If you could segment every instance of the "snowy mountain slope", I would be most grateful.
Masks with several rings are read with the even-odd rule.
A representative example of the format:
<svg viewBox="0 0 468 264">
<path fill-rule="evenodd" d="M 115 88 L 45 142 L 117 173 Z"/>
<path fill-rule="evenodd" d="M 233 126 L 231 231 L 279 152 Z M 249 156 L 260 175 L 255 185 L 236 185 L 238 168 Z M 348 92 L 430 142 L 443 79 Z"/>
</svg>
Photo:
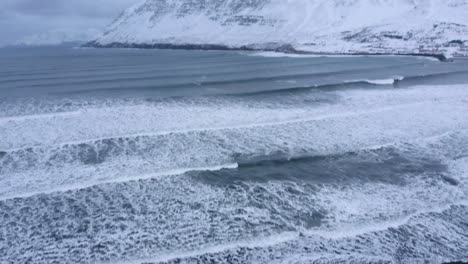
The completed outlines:
<svg viewBox="0 0 468 264">
<path fill-rule="evenodd" d="M 42 32 L 32 35 L 25 37 L 17 42 L 14 46 L 52 46 L 61 45 L 67 43 L 84 43 L 88 40 L 93 38 L 99 35 L 99 31 L 96 29 L 90 29 L 83 31 L 75 31 L 67 29 L 62 30 L 54 30 L 46 32 Z"/>
<path fill-rule="evenodd" d="M 90 44 L 97 46 L 131 46 L 163 44 L 178 45 L 217 45 L 232 48 L 244 48 L 269 49 L 286 45 L 292 46 L 294 50 L 317 52 L 348 53 L 366 52 L 379 53 L 464 53 L 468 44 L 468 0 L 146 0 L 128 9 L 117 18 L 100 37 Z"/>
</svg>

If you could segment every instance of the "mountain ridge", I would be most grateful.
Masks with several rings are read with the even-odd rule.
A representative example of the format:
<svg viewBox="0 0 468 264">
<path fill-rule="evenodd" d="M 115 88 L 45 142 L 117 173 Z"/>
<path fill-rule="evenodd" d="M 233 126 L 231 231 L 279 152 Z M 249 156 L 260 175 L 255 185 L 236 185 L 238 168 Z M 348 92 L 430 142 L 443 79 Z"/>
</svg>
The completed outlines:
<svg viewBox="0 0 468 264">
<path fill-rule="evenodd" d="M 332 0 L 250 0 L 246 1 L 234 0 L 145 0 L 127 9 L 111 24 L 101 36 L 90 42 L 87 46 L 102 47 L 178 48 L 269 50 L 303 53 L 364 54 L 444 54 L 448 56 L 468 56 L 468 0 Z"/>
</svg>

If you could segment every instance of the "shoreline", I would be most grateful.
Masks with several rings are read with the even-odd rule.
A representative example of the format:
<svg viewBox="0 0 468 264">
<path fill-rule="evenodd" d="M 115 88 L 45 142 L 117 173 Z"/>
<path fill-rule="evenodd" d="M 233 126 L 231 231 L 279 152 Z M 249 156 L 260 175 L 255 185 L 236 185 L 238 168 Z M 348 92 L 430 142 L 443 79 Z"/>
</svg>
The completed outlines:
<svg viewBox="0 0 468 264">
<path fill-rule="evenodd" d="M 362 56 L 405 56 L 428 57 L 434 58 L 442 62 L 451 61 L 444 54 L 420 53 L 402 53 L 380 52 L 359 52 L 351 53 L 339 52 L 335 53 L 331 52 L 317 52 L 298 50 L 289 44 L 268 46 L 263 46 L 245 45 L 238 47 L 230 47 L 225 45 L 215 44 L 181 44 L 159 43 L 149 44 L 123 43 L 117 42 L 104 45 L 96 43 L 94 40 L 80 46 L 86 48 L 122 48 L 145 49 L 161 49 L 184 50 L 202 50 L 235 51 L 259 51 L 276 52 L 288 54 L 309 55 L 331 55 Z"/>
</svg>

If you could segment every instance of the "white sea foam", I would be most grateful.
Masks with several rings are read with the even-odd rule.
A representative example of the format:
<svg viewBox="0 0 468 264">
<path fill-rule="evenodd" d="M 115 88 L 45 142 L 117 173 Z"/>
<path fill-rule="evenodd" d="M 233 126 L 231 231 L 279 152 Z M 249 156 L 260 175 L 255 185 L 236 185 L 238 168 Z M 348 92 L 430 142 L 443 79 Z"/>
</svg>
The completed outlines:
<svg viewBox="0 0 468 264">
<path fill-rule="evenodd" d="M 18 149 L 41 145 L 58 145 L 70 143 L 80 143 L 109 138 L 132 136 L 148 136 L 162 134 L 207 130 L 217 130 L 238 128 L 246 128 L 265 125 L 285 124 L 310 120 L 366 113 L 366 112 L 391 110 L 391 107 L 406 107 L 405 105 L 422 103 L 431 104 L 435 99 L 448 104 L 466 97 L 466 90 L 464 86 L 446 86 L 444 87 L 421 87 L 407 90 L 391 91 L 351 91 L 335 93 L 342 99 L 335 104 L 329 104 L 291 107 L 285 108 L 280 102 L 276 105 L 264 105 L 261 101 L 254 105 L 245 105 L 228 101 L 223 105 L 208 106 L 175 104 L 164 104 L 152 106 L 146 105 L 138 105 L 123 107 L 87 108 L 66 116 L 50 114 L 33 119 L 27 119 L 11 120 L 7 123 L 0 123 L 2 131 L 2 140 L 0 144 L 0 150 Z M 450 89 L 450 93 L 442 93 L 446 89 Z"/>
<path fill-rule="evenodd" d="M 238 241 L 238 242 L 208 247 L 201 249 L 193 251 L 185 252 L 174 252 L 170 254 L 163 254 L 155 258 L 138 259 L 134 260 L 121 261 L 117 261 L 116 263 L 123 264 L 139 264 L 147 262 L 163 262 L 172 260 L 180 258 L 186 258 L 199 256 L 209 254 L 217 253 L 243 247 L 253 248 L 258 247 L 265 247 L 272 246 L 299 238 L 299 233 L 295 232 L 285 232 L 280 234 L 266 237 L 258 237 L 258 238 L 245 241 Z"/>
<path fill-rule="evenodd" d="M 36 114 L 25 115 L 17 116 L 10 116 L 0 117 L 0 123 L 11 122 L 15 122 L 31 120 L 38 119 L 51 119 L 55 118 L 72 116 L 84 114 L 83 113 L 82 111 L 72 111 L 70 112 L 56 112 L 52 113 Z"/>
<path fill-rule="evenodd" d="M 345 58 L 362 57 L 366 55 L 353 55 L 331 54 L 304 54 L 286 53 L 280 52 L 266 51 L 263 51 L 259 52 L 244 52 L 240 54 L 244 54 L 248 56 L 255 56 L 273 58 L 286 58 L 284 57 L 293 58 L 322 58 L 326 57 L 337 58 Z"/>
<path fill-rule="evenodd" d="M 405 79 L 405 77 L 403 76 L 394 76 L 393 79 L 399 81 L 401 81 Z"/>
<path fill-rule="evenodd" d="M 245 181 L 237 190 L 235 185 L 227 188 L 212 186 L 193 180 L 189 177 L 174 175 L 170 177 L 156 176 L 157 181 L 147 182 L 135 181 L 118 184 L 105 184 L 97 188 L 80 191 L 75 189 L 67 193 L 59 193 L 25 199 L 28 203 L 39 202 L 48 206 L 54 206 L 48 200 L 72 201 L 75 206 L 80 197 L 93 197 L 94 204 L 88 204 L 85 198 L 84 203 L 90 214 L 106 211 L 99 220 L 106 224 L 113 225 L 122 214 L 123 203 L 133 202 L 137 213 L 143 200 L 142 209 L 151 205 L 150 211 L 155 214 L 154 219 L 164 218 L 166 222 L 155 227 L 153 220 L 138 222 L 138 217 L 125 219 L 117 223 L 124 224 L 127 229 L 114 235 L 110 238 L 105 236 L 109 230 L 99 230 L 95 237 L 103 237 L 99 242 L 111 240 L 115 248 L 130 243 L 142 257 L 122 263 L 136 263 L 173 260 L 179 258 L 187 258 L 213 254 L 240 254 L 238 248 L 250 248 L 252 254 L 265 254 L 263 250 L 269 251 L 262 263 L 270 263 L 269 256 L 279 260 L 299 254 L 298 249 L 315 245 L 346 246 L 349 240 L 358 237 L 371 237 L 373 242 L 378 243 L 381 237 L 385 237 L 387 230 L 407 225 L 414 226 L 420 223 L 432 225 L 425 217 L 441 211 L 453 205 L 466 205 L 466 185 L 434 184 L 429 176 L 413 175 L 410 184 L 387 184 L 376 182 L 355 182 L 351 185 L 323 184 L 318 188 L 305 184 L 274 180 L 260 183 Z M 435 155 L 439 155 L 437 143 L 442 144 L 451 143 L 446 146 L 456 152 L 465 143 L 449 132 L 424 139 L 412 138 L 410 151 L 404 148 L 409 144 L 394 145 L 403 153 L 411 153 L 420 148 Z M 309 212 L 323 211 L 326 218 L 320 228 L 305 228 Z M 132 242 L 139 239 L 156 239 L 165 238 L 165 246 L 148 249 Z M 84 238 L 79 233 L 75 237 L 63 242 L 67 245 L 75 245 Z M 270 143 L 249 141 L 240 145 L 240 149 L 253 144 L 267 147 Z M 128 258 L 111 247 L 108 252 L 114 253 L 118 260 Z M 112 177 L 119 177 L 118 172 L 125 167 L 114 167 L 107 172 L 113 172 Z M 254 229 L 240 232 L 238 228 L 246 223 Z M 70 225 L 67 219 L 54 223 L 60 227 Z M 294 232 L 277 233 L 278 225 Z M 436 224 L 430 228 L 435 232 L 444 229 Z M 103 173 L 106 167 L 101 165 L 94 173 Z M 214 227 L 216 231 L 208 239 L 205 232 L 210 232 Z M 379 250 L 383 247 L 378 244 L 368 250 Z M 303 145 L 309 144 L 304 136 L 300 136 Z M 106 208 L 108 200 L 102 201 L 98 198 L 111 200 L 113 204 Z M 126 163 L 132 170 L 137 168 L 136 164 Z M 17 206 L 25 201 L 19 198 L 14 202 Z M 51 207 L 41 208 L 50 215 Z M 55 248 L 53 252 L 64 253 L 61 248 Z M 74 207 L 63 206 L 64 210 L 74 210 Z M 205 135 L 213 141 L 219 142 L 217 138 Z M 322 251 L 313 256 L 327 256 Z M 151 178 L 155 174 L 138 174 Z M 228 168 L 236 168 L 236 164 L 228 164 Z M 75 172 L 87 167 L 72 168 Z M 462 158 L 454 162 L 466 163 Z M 176 210 L 166 210 L 161 208 L 176 208 Z M 209 214 L 216 207 L 216 214 Z M 50 232 L 39 228 L 38 232 Z M 357 150 L 359 146 L 353 146 L 352 150 Z M 48 242 L 39 239 L 37 243 Z M 362 257 L 368 257 L 364 251 Z M 198 155 L 205 155 L 201 150 Z M 258 201 L 262 206 L 255 206 Z M 269 133 L 258 133 L 264 136 Z M 177 153 L 182 156 L 188 153 Z M 317 127 L 323 129 L 323 124 Z M 455 173 L 450 169 L 449 174 Z M 16 211 L 9 213 L 15 215 Z"/>
<path fill-rule="evenodd" d="M 393 79 L 378 79 L 374 80 L 365 80 L 363 81 L 367 82 L 371 84 L 384 85 L 389 85 L 394 83 L 396 81 Z"/>
<path fill-rule="evenodd" d="M 126 175 L 112 179 L 108 179 L 95 182 L 87 182 L 86 180 L 82 182 L 76 182 L 71 185 L 51 186 L 46 189 L 29 192 L 18 193 L 5 196 L 0 195 L 0 200 L 6 200 L 16 198 L 24 198 L 40 194 L 45 194 L 57 192 L 62 192 L 82 189 L 97 185 L 97 184 L 116 183 L 120 183 L 125 182 L 142 180 L 149 179 L 157 179 L 163 177 L 168 177 L 172 176 L 181 175 L 188 172 L 211 171 L 216 171 L 226 169 L 233 169 L 238 168 L 238 163 L 233 163 L 231 164 L 219 165 L 215 166 L 207 167 L 181 168 L 169 170 L 130 176 L 131 175 Z"/>
<path fill-rule="evenodd" d="M 371 84 L 380 85 L 390 85 L 395 83 L 395 79 L 373 79 L 375 80 L 367 79 L 362 79 L 358 80 L 348 80 L 344 82 L 347 83 L 354 83 L 363 82 Z"/>
<path fill-rule="evenodd" d="M 351 80 L 345 81 L 345 83 L 349 83 L 364 82 L 371 84 L 380 85 L 391 85 L 395 83 L 397 81 L 401 81 L 405 79 L 405 77 L 403 76 L 394 76 L 394 77 L 386 79 L 367 79 Z"/>
<path fill-rule="evenodd" d="M 194 128 L 177 130 L 152 132 L 129 134 L 117 134 L 96 138 L 90 138 L 82 140 L 62 142 L 56 144 L 48 145 L 51 146 L 64 147 L 68 145 L 75 145 L 91 143 L 108 139 L 148 137 L 162 136 L 174 134 L 186 134 L 200 132 L 204 132 L 228 130 L 248 129 L 265 127 L 286 125 L 298 123 L 304 123 L 308 122 L 342 118 L 353 117 L 362 115 L 380 113 L 422 105 L 429 102 L 417 102 L 413 103 L 403 104 L 396 106 L 379 107 L 371 110 L 354 111 L 344 112 L 333 114 L 326 114 L 309 118 L 297 118 L 287 119 L 283 121 L 269 122 L 263 122 L 235 125 L 227 126 Z M 10 149 L 4 149 L 3 151 L 11 152 L 20 150 L 23 148 L 31 148 L 33 145 L 25 146 L 20 148 Z"/>
<path fill-rule="evenodd" d="M 388 221 L 377 224 L 368 224 L 364 227 L 350 226 L 352 227 L 343 227 L 339 230 L 325 231 L 286 232 L 266 237 L 261 237 L 254 239 L 232 243 L 228 243 L 220 245 L 207 247 L 202 249 L 186 252 L 174 252 L 170 254 L 162 254 L 156 257 L 115 262 L 121 264 L 133 264 L 166 262 L 176 259 L 196 258 L 203 255 L 220 253 L 226 251 L 234 251 L 239 248 L 266 248 L 290 242 L 310 239 L 323 240 L 336 240 L 353 237 L 384 231 L 392 228 L 396 228 L 405 225 L 421 216 L 433 213 L 440 213 L 449 209 L 453 206 L 461 205 L 468 206 L 468 201 L 464 200 L 455 203 L 420 211 L 403 217 L 400 219 Z"/>
<path fill-rule="evenodd" d="M 464 86 L 446 86 L 444 90 L 439 87 L 419 87 L 407 90 L 365 91 L 347 91 L 340 104 L 293 109 L 289 112 L 275 109 L 235 106 L 194 108 L 188 107 L 159 108 L 139 107 L 91 110 L 86 114 L 63 118 L 46 118 L 42 120 L 24 120 L 20 122 L 8 122 L 6 126 L 1 127 L 3 136 L 1 143 L 7 146 L 38 146 L 34 148 L 7 153 L 9 163 L 4 165 L 0 174 L 0 192 L 3 197 L 48 191 L 85 182 L 87 186 L 108 182 L 140 178 L 128 175 L 144 175 L 187 168 L 210 167 L 233 163 L 235 155 L 263 155 L 279 151 L 291 154 L 304 153 L 322 155 L 345 152 L 398 142 L 410 142 L 416 139 L 431 137 L 452 131 L 462 131 L 468 128 L 468 121 L 465 116 L 468 102 L 464 101 L 467 91 Z M 152 132 L 138 132 L 146 129 Z M 430 119 L 432 126 L 426 125 Z"/>
</svg>

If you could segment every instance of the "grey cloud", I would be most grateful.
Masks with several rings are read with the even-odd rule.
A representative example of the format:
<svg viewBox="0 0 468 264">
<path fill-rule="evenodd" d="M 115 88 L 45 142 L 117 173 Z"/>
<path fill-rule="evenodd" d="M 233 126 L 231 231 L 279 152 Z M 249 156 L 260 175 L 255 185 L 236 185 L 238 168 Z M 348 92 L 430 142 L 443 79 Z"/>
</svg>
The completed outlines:
<svg viewBox="0 0 468 264">
<path fill-rule="evenodd" d="M 89 16 L 106 16 L 114 14 L 131 4 L 134 0 L 79 0 L 81 1 L 71 0 L 15 0 L 11 6 L 15 11 L 26 14 L 37 15 L 54 15 L 75 14 L 79 14 L 84 17 Z"/>
<path fill-rule="evenodd" d="M 85 31 L 92 28 L 97 29 L 102 29 L 114 19 L 121 11 L 140 0 L 0 0 L 0 41 L 0 46 L 13 43 L 31 34 L 57 30 Z"/>
</svg>

